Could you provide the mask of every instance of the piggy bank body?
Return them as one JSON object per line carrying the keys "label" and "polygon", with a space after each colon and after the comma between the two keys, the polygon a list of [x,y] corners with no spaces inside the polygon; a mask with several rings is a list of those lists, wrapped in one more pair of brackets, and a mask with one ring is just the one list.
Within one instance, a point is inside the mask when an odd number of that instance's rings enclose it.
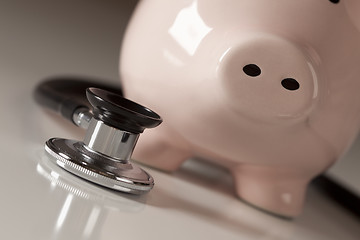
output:
{"label": "piggy bank body", "polygon": [[120,62],[120,73],[126,96],[147,106],[159,113],[165,119],[161,127],[144,133],[133,156],[136,160],[163,170],[174,171],[186,160],[192,157],[201,157],[225,166],[233,175],[237,193],[240,198],[264,210],[285,216],[296,216],[301,210],[307,185],[310,180],[333,164],[349,146],[356,135],[360,125],[360,34],[357,24],[357,16],[353,9],[359,5],[354,1],[305,0],[301,1],[277,0],[147,0],[140,2],[129,25],[124,41]]}

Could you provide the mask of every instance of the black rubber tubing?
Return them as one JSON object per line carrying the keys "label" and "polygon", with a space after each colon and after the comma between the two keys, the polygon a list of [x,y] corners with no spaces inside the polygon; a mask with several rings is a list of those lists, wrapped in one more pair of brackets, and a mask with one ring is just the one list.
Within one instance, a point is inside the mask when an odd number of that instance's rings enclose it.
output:
{"label": "black rubber tubing", "polygon": [[123,96],[122,90],[119,86],[115,86],[110,84],[102,83],[105,81],[99,80],[75,77],[57,77],[44,80],[37,85],[34,91],[34,99],[38,104],[59,114],[68,120],[75,124],[73,121],[73,115],[76,110],[80,108],[86,108],[91,109],[91,105],[87,100],[86,93],[86,89],[90,87],[94,87],[99,88],[113,92]]}

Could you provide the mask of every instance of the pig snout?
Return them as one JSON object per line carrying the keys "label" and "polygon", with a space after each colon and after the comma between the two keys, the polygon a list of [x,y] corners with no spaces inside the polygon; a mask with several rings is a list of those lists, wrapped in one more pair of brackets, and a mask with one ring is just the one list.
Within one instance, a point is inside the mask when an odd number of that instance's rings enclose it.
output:
{"label": "pig snout", "polygon": [[315,104],[318,97],[319,80],[313,63],[310,57],[305,54],[303,49],[286,39],[273,35],[261,33],[257,34],[246,34],[246,38],[233,43],[224,53],[219,64],[219,69],[222,86],[224,90],[224,95],[232,108],[239,113],[250,118],[265,121],[280,121],[280,119],[301,119],[307,116]]}

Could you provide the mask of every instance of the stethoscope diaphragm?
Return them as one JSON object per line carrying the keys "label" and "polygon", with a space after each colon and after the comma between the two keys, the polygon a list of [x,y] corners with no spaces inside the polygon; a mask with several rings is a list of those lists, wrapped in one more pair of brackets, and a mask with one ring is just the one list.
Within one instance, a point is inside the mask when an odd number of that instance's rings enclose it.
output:
{"label": "stethoscope diaphragm", "polygon": [[135,164],[128,161],[117,161],[101,154],[87,149],[82,142],[72,140],[57,138],[50,138],[45,145],[45,149],[55,163],[64,169],[82,178],[100,185],[106,187],[119,191],[137,194],[141,194],[150,191],[154,184],[153,178],[145,171]]}

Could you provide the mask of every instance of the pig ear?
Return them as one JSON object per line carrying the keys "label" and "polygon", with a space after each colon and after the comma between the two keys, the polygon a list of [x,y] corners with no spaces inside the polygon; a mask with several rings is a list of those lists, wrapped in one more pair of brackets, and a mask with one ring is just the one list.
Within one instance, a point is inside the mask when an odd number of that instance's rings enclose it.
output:
{"label": "pig ear", "polygon": [[360,1],[358,0],[344,0],[346,7],[348,13],[350,18],[359,31],[360,31]]}

